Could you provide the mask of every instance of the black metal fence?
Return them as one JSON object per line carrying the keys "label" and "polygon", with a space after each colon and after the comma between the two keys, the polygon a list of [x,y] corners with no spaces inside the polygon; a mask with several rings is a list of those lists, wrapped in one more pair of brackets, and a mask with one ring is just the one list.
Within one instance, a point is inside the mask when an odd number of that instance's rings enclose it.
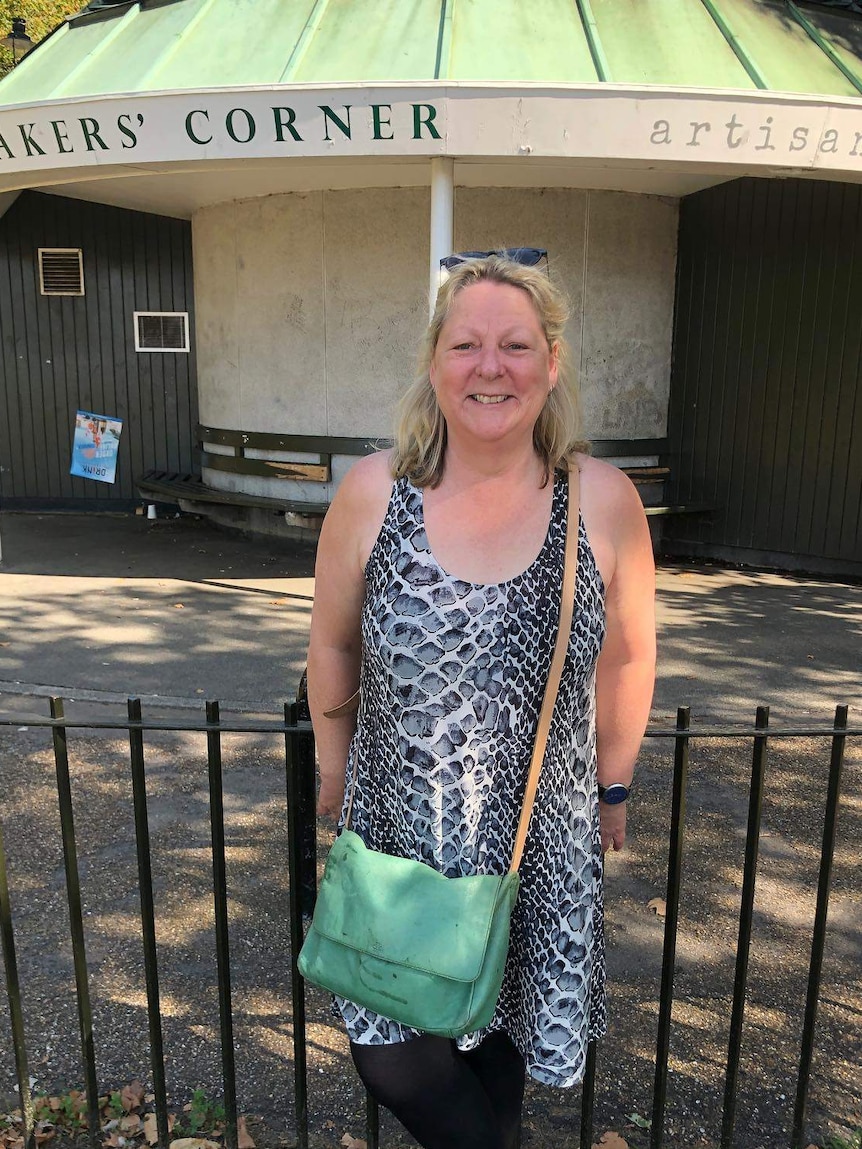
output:
{"label": "black metal fence", "polygon": [[[90,1144],[100,1146],[99,1093],[69,765],[68,730],[128,732],[154,1102],[160,1147],[170,1142],[148,815],[144,734],[159,731],[205,733],[207,748],[221,1051],[227,1148],[237,1147],[237,1109],[222,778],[222,735],[271,733],[284,737],[287,819],[294,1088],[297,1146],[307,1149],[309,1120],[305,991],[295,961],[303,939],[303,919],[313,907],[316,883],[314,736],[300,703],[285,705],[283,720],[221,720],[218,702],[207,702],[205,720],[144,721],[139,700],[129,699],[127,721],[71,721],[65,717],[62,699],[50,701],[50,718],[26,718],[27,725],[52,731]],[[733,1143],[763,797],[769,742],[779,739],[821,738],[829,745],[830,757],[815,912],[790,1149],[802,1149],[818,1005],[846,739],[862,736],[862,728],[849,728],[847,706],[837,706],[832,727],[770,728],[768,707],[758,707],[754,727],[691,728],[689,708],[680,708],[674,728],[650,728],[646,738],[673,742],[673,790],[667,872],[666,909],[650,1138],[651,1149],[665,1146],[665,1114],[690,747],[693,742],[742,737],[751,741],[751,777],[731,1019],[725,1075],[721,1148],[730,1149]],[[33,1110],[5,853],[0,821],[0,926],[16,1073],[28,1148],[35,1146]],[[579,1147],[589,1149],[593,1140],[593,1106],[596,1078],[596,1049],[590,1046],[581,1097]],[[368,1098],[366,1136],[369,1149],[378,1149],[378,1109]],[[0,727],[21,725],[21,716],[0,718]]]}

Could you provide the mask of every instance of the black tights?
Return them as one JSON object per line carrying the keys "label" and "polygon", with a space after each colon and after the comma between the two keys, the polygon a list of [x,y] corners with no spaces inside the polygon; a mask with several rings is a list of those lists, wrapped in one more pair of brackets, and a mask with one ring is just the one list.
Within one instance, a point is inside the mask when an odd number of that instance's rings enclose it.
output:
{"label": "black tights", "polygon": [[519,1149],[521,1116],[525,1080],[524,1060],[505,1032],[494,1032],[475,1049],[461,1053],[452,1039],[424,1034],[407,1041],[384,1045],[351,1045],[351,1051],[358,1073],[372,1097],[391,1111],[424,1149]]}

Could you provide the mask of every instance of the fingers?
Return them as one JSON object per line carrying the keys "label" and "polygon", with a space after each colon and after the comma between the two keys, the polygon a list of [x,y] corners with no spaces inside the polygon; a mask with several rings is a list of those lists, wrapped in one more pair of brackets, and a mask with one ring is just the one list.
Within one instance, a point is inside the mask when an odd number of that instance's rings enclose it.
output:
{"label": "fingers", "polygon": [[340,817],[344,796],[344,785],[340,779],[334,785],[332,781],[325,779],[321,779],[317,800],[317,812],[319,816],[336,819]]}
{"label": "fingers", "polygon": [[626,836],[626,810],[624,804],[610,806],[600,803],[599,810],[602,854],[611,850],[618,851],[623,849]]}
{"label": "fingers", "polygon": [[601,838],[601,842],[602,854],[606,853],[610,850],[619,851],[624,848],[625,838],[625,833],[607,833],[603,832]]}
{"label": "fingers", "polygon": [[324,799],[319,799],[317,805],[317,812],[318,816],[332,819],[336,819],[340,816],[342,803]]}

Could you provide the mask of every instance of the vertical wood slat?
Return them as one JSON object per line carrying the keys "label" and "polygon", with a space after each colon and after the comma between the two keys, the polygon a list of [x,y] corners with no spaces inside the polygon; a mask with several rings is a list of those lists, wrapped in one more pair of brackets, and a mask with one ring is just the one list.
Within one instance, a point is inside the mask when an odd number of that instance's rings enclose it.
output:
{"label": "vertical wood slat", "polygon": [[[55,499],[87,505],[138,500],[133,478],[150,466],[191,471],[197,409],[193,354],[135,353],[132,311],[192,311],[191,227],[187,222],[26,191],[0,219],[0,468],[0,496],[44,505]],[[124,418],[116,483],[109,486],[69,476],[74,411],[81,407]],[[83,248],[86,295],[78,298],[46,297],[39,293],[37,251],[40,246]]]}
{"label": "vertical wood slat", "polygon": [[0,365],[5,384],[0,393],[0,413],[5,413],[5,421],[0,421],[0,496],[9,497],[14,496],[16,477],[21,475],[23,465],[22,458],[21,441],[18,431],[20,424],[20,413],[16,383],[17,371],[17,360],[13,311],[14,275],[19,266],[13,236],[6,232],[0,232]]}
{"label": "vertical wood slat", "polygon": [[[780,535],[784,544],[793,547],[797,542],[797,514],[801,493],[802,478],[800,464],[804,443],[804,431],[809,389],[810,316],[812,308],[812,290],[818,281],[817,253],[807,245],[799,254],[799,302],[785,385],[790,395],[790,408],[785,445],[785,465],[784,502],[776,507],[782,523]],[[798,207],[794,240],[798,234],[808,234],[812,226],[812,189],[799,188],[798,193]],[[796,465],[790,466],[790,459],[796,460]]]}
{"label": "vertical wood slat", "polygon": [[837,262],[836,300],[840,303],[840,312],[837,317],[840,325],[840,353],[836,358],[836,377],[831,416],[833,423],[833,454],[836,466],[825,471],[824,480],[829,484],[825,494],[826,512],[820,525],[822,533],[821,547],[828,550],[839,548],[847,494],[852,438],[852,414],[859,372],[860,330],[858,319],[862,305],[862,275],[859,268],[860,227],[862,220],[860,196],[848,195],[841,186],[838,225],[840,232],[847,240],[843,259]]}
{"label": "vertical wood slat", "polygon": [[672,478],[669,500],[714,502],[720,509],[709,519],[677,518],[664,525],[668,549],[682,554],[689,543],[697,554],[746,560],[747,555],[774,556],[776,565],[800,565],[821,558],[853,573],[862,565],[862,339],[857,321],[862,294],[862,190],[856,185],[811,181],[742,179],[686,197],[681,206],[678,274],[669,427]]}
{"label": "vertical wood slat", "polygon": [[[845,368],[848,378],[848,401],[853,402],[849,411],[845,411],[842,423],[847,429],[847,468],[841,522],[835,526],[839,536],[835,545],[842,552],[862,540],[862,460],[859,445],[862,440],[862,401],[858,381],[862,376],[862,332],[857,322],[851,328],[852,342],[848,341],[848,350],[845,354]],[[862,308],[862,197],[857,197],[855,207],[854,254],[853,303],[849,313],[858,317]]]}
{"label": "vertical wood slat", "polygon": [[817,476],[820,426],[824,396],[823,387],[823,351],[830,337],[828,310],[831,304],[828,279],[829,266],[827,204],[825,194],[813,196],[808,236],[811,248],[808,254],[811,274],[806,281],[807,302],[802,317],[804,357],[802,361],[806,374],[805,407],[799,412],[803,419],[795,431],[798,450],[795,461],[798,477],[795,539],[806,552],[810,552],[815,488]]}
{"label": "vertical wood slat", "polygon": [[775,278],[786,286],[783,300],[771,283],[772,348],[766,364],[761,410],[763,431],[757,475],[752,495],[754,502],[752,538],[756,539],[774,531],[776,539],[770,549],[781,550],[771,510],[773,499],[779,499],[785,470],[782,461],[785,455],[784,440],[791,401],[783,386],[789,362],[790,344],[794,331],[798,330],[798,315],[795,323],[788,318],[794,306],[792,280],[795,263],[792,252],[796,207],[795,186],[787,195],[779,188],[770,186],[771,198],[771,215],[774,220],[776,253]]}

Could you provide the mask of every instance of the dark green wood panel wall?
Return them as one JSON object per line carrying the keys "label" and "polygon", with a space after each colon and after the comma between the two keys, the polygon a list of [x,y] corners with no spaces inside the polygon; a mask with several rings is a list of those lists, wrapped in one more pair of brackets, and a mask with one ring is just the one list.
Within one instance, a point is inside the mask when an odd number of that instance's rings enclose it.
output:
{"label": "dark green wood panel wall", "polygon": [[714,501],[719,508],[710,519],[680,517],[667,523],[664,542],[667,552],[826,573],[862,575],[862,186],[820,181],[743,179],[687,197],[681,205],[677,297],[669,422],[673,501]]}
{"label": "dark green wood panel wall", "polygon": [[[194,359],[191,233],[188,222],[32,192],[24,192],[0,220],[0,505],[11,507],[113,507],[137,501],[133,478],[149,468],[194,471],[197,400]],[[69,476],[73,416],[78,407],[124,419],[116,481],[113,486]],[[135,352],[133,317],[135,311],[189,311],[193,350],[188,354]],[[82,248],[86,295],[82,297],[49,297],[39,294],[38,247]]]}

